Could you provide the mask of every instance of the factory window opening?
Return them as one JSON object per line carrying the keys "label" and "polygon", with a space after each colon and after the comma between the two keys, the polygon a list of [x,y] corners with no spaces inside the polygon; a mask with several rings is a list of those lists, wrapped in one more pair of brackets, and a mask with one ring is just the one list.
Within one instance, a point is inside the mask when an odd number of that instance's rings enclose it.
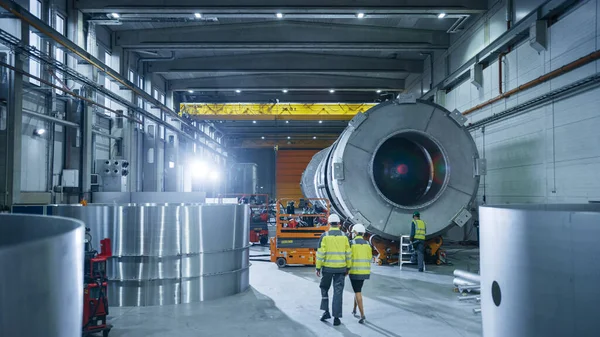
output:
{"label": "factory window opening", "polygon": [[375,152],[372,161],[372,180],[380,195],[389,202],[400,208],[417,209],[427,206],[437,199],[445,187],[448,176],[448,164],[444,152],[438,143],[428,135],[419,131],[404,131],[393,135],[384,141]]}

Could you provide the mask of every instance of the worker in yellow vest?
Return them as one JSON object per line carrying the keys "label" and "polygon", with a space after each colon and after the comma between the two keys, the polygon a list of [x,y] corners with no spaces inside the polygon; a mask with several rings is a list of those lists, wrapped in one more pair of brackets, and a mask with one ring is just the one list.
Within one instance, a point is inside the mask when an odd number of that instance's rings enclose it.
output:
{"label": "worker in yellow vest", "polygon": [[342,317],[342,302],[345,276],[348,275],[349,269],[351,262],[351,251],[348,238],[339,228],[341,220],[337,214],[331,214],[328,219],[330,226],[329,231],[322,234],[318,246],[316,264],[316,275],[321,278],[320,285],[322,297],[320,309],[324,311],[320,321],[324,321],[332,317],[329,311],[329,301],[328,292],[333,281],[333,290],[332,312],[334,319],[334,327],[341,324],[340,318]]}
{"label": "worker in yellow vest", "polygon": [[352,255],[349,276],[353,290],[355,294],[354,304],[352,313],[356,318],[357,314],[357,305],[360,312],[360,316],[359,323],[364,325],[365,317],[363,305],[362,288],[365,280],[370,279],[370,273],[372,257],[372,248],[368,242],[363,237],[366,230],[363,224],[355,224],[352,228],[352,232],[354,236],[353,240],[351,242],[351,251]]}
{"label": "worker in yellow vest", "polygon": [[417,254],[418,269],[419,273],[424,271],[424,255],[426,232],[426,223],[420,219],[420,212],[416,211],[413,214],[413,220],[411,224],[411,232],[410,239]]}

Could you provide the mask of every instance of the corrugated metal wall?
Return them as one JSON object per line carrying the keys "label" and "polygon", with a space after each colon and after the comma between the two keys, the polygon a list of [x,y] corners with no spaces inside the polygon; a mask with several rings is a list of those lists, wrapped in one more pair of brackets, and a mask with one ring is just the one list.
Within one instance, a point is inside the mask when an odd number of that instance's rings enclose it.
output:
{"label": "corrugated metal wall", "polygon": [[319,150],[281,150],[277,152],[276,167],[276,194],[277,198],[301,198],[303,197],[300,186],[301,177],[304,170],[312,158]]}

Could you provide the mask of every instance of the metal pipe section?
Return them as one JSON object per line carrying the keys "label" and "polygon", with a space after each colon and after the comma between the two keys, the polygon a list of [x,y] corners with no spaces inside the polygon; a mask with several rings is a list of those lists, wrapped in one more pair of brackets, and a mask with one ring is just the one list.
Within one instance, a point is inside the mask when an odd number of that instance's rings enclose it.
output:
{"label": "metal pipe section", "polygon": [[147,306],[177,304],[201,301],[232,295],[248,289],[249,283],[249,211],[246,205],[152,204],[99,205],[92,204],[87,206],[69,205],[55,205],[47,210],[51,214],[80,219],[90,228],[94,247],[99,247],[99,241],[104,238],[111,238],[113,246],[113,258],[108,261],[109,301],[113,306]]}
{"label": "metal pipe section", "polygon": [[0,215],[0,261],[3,271],[0,275],[0,336],[48,336],[81,337],[81,320],[83,313],[83,293],[84,227],[82,222],[71,219],[24,215]]}
{"label": "metal pipe section", "polygon": [[469,210],[477,191],[480,179],[474,170],[476,161],[479,157],[476,146],[470,134],[463,125],[465,119],[458,113],[452,113],[440,106],[425,100],[398,100],[380,104],[363,113],[358,114],[350,121],[349,125],[333,145],[315,155],[303,174],[301,187],[306,198],[329,198],[335,212],[353,223],[364,223],[368,231],[388,239],[394,239],[410,233],[410,226],[413,212],[419,210],[427,223],[429,236],[440,234],[455,223],[464,224],[463,220],[470,218]]}
{"label": "metal pipe section", "polygon": [[517,205],[485,206],[479,208],[481,248],[481,302],[484,337],[509,336],[514,337],[537,336],[597,336],[598,300],[600,296],[600,271],[597,266],[600,249],[596,239],[600,236],[600,204],[576,204],[566,205],[545,205]]}
{"label": "metal pipe section", "polygon": [[453,275],[458,278],[461,278],[465,280],[471,281],[474,283],[479,283],[481,282],[481,278],[479,274],[472,273],[465,271],[457,269],[453,271]]}
{"label": "metal pipe section", "polygon": [[461,278],[455,277],[453,280],[453,284],[456,286],[477,286],[481,285],[477,282],[475,282],[468,280],[466,280]]}

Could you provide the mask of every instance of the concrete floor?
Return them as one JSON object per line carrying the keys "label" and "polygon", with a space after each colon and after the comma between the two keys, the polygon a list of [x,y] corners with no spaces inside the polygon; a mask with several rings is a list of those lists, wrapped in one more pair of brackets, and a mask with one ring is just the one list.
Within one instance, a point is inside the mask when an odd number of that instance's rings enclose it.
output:
{"label": "concrete floor", "polygon": [[[242,294],[214,301],[173,306],[132,308],[114,308],[111,313],[112,337],[138,337],[257,336],[297,337],[320,336],[371,336],[406,337],[419,336],[470,337],[481,336],[481,317],[473,314],[474,303],[458,302],[456,293],[452,291],[452,271],[456,268],[477,271],[477,250],[449,249],[449,254],[454,266],[428,266],[427,272],[418,274],[412,266],[405,266],[402,272],[398,267],[374,266],[371,280],[365,283],[364,290],[367,324],[361,326],[350,313],[354,295],[347,281],[344,297],[344,315],[341,326],[334,328],[331,324],[318,321],[321,313],[319,309],[320,293],[313,267],[288,267],[280,270],[272,263],[254,261],[250,273],[251,288]],[[250,254],[262,254],[261,248],[253,248]]]}

